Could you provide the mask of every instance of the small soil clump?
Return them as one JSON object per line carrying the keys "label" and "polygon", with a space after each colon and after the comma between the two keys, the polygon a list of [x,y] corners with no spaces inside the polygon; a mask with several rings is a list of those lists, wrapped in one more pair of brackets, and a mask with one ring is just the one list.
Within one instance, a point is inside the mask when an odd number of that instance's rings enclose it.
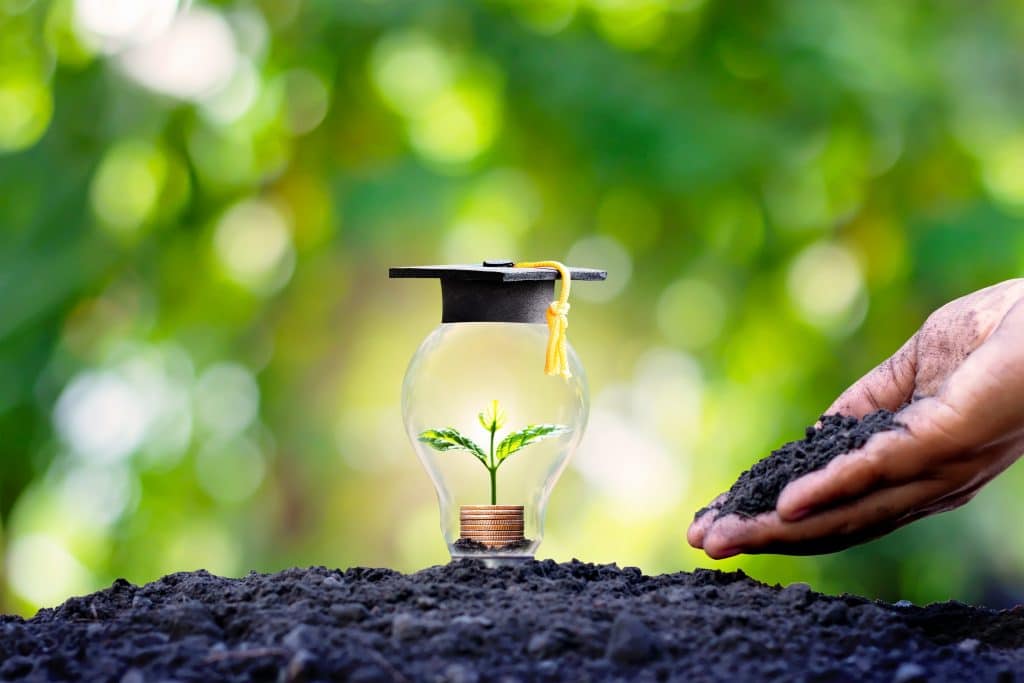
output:
{"label": "small soil clump", "polygon": [[203,571],[174,574],[140,587],[119,579],[108,589],[43,610],[30,620],[0,615],[0,681],[192,682],[305,681],[507,681],[881,681],[1017,681],[1024,673],[1024,610],[994,611],[953,602],[920,607],[822,595],[799,583],[784,588],[758,583],[740,572],[698,571],[646,577],[638,569],[578,562],[529,561],[492,570],[468,558],[408,575],[385,569],[292,569],[269,575],[253,573],[239,579],[219,578]]}
{"label": "small soil clump", "polygon": [[804,439],[787,443],[740,475],[720,504],[704,508],[697,512],[695,518],[713,510],[718,518],[733,513],[746,517],[752,517],[775,510],[781,491],[792,481],[806,474],[824,467],[837,456],[862,448],[872,435],[900,427],[892,411],[882,409],[869,414],[862,419],[840,415],[825,415],[820,418],[820,427],[808,426]]}

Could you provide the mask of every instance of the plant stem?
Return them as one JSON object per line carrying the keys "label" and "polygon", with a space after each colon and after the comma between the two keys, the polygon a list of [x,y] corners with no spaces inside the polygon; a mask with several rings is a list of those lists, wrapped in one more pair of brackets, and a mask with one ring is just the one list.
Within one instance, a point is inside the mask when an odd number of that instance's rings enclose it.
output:
{"label": "plant stem", "polygon": [[496,480],[497,465],[494,462],[494,442],[496,429],[490,429],[490,442],[489,457],[490,465],[488,468],[490,475],[491,501],[491,505],[497,505]]}

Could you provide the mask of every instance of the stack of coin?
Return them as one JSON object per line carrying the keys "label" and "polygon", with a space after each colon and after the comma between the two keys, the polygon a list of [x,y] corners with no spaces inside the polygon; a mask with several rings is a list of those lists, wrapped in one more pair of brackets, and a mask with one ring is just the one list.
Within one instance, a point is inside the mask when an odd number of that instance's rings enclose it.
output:
{"label": "stack of coin", "polygon": [[460,509],[460,533],[462,538],[476,541],[490,547],[497,547],[524,540],[524,507],[505,505],[463,505]]}

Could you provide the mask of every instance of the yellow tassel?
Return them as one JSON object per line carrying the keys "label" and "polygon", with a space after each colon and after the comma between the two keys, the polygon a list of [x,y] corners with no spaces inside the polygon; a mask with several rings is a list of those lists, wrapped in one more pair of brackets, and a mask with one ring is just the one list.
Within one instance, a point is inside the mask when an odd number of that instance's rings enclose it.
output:
{"label": "yellow tassel", "polygon": [[519,262],[514,265],[518,268],[551,268],[556,270],[560,273],[561,281],[560,291],[558,299],[552,302],[546,311],[546,318],[549,329],[549,337],[547,346],[544,371],[548,375],[559,375],[568,380],[572,376],[569,368],[566,344],[567,340],[568,315],[570,308],[568,301],[571,287],[571,275],[568,268],[558,261],[539,261],[537,262]]}

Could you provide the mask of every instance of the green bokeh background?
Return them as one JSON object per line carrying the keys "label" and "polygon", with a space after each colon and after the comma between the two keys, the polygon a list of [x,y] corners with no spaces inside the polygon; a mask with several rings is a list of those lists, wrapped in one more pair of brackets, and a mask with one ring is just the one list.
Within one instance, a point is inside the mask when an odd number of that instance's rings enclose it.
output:
{"label": "green bokeh background", "polygon": [[541,556],[636,565],[648,572],[741,567],[763,581],[807,581],[818,589],[918,601],[952,598],[1004,605],[1024,588],[1024,537],[1013,526],[1024,513],[1024,472],[1014,467],[965,507],[851,551],[815,558],[750,557],[715,563],[685,546],[684,531],[694,512],[756,458],[801,433],[843,388],[898,347],[935,307],[962,294],[1021,273],[1024,262],[1023,10],[1013,2],[570,0],[498,2],[281,0],[193,3],[160,35],[160,2],[107,11],[95,0],[0,0],[0,535],[3,552],[0,609],[28,613],[122,577],[137,582],[200,566],[227,575],[306,564],[391,566],[408,571],[446,560],[432,489],[402,431],[398,398],[406,362],[440,317],[437,285],[386,280],[387,265],[551,257],[610,269],[609,282],[575,288],[570,336],[588,371],[594,404],[589,435],[553,496]]}

